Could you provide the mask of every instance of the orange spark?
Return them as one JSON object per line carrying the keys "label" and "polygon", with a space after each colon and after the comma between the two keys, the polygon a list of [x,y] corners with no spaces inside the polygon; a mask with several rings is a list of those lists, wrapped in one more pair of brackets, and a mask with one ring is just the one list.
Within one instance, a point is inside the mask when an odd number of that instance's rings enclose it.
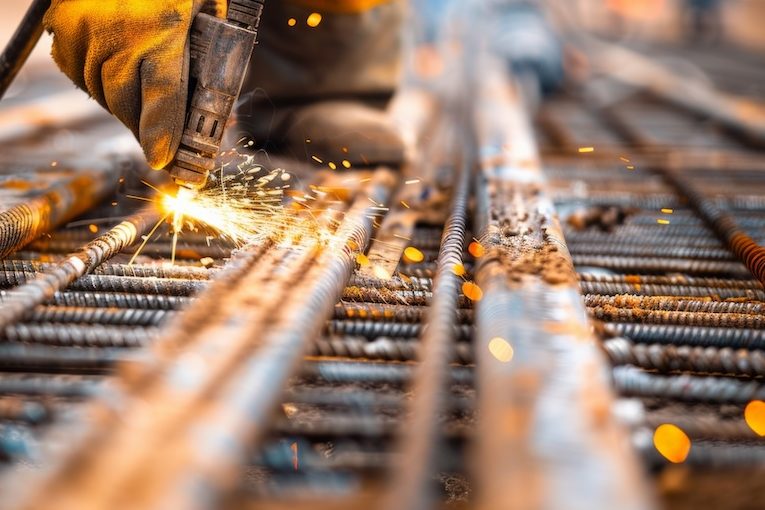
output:
{"label": "orange spark", "polygon": [[654,431],[653,442],[655,447],[659,453],[672,463],[681,463],[685,461],[690,452],[691,446],[691,440],[684,431],[675,425],[671,424],[662,424]]}

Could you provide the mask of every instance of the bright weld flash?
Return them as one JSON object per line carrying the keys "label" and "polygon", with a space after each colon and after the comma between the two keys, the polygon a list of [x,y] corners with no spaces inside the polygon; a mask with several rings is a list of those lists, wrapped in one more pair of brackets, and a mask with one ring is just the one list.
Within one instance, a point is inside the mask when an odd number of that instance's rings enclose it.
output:
{"label": "bright weld flash", "polygon": [[196,194],[195,191],[184,187],[180,187],[175,197],[166,194],[163,201],[163,205],[166,210],[173,213],[172,227],[174,233],[179,233],[182,227],[183,217],[187,214],[187,212],[193,205],[193,200]]}

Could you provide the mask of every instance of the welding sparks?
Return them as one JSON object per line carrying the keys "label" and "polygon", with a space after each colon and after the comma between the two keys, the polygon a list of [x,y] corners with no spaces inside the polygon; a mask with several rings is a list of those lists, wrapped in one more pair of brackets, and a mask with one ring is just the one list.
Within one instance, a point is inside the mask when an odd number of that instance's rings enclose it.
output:
{"label": "welding sparks", "polygon": [[312,12],[308,17],[306,22],[308,26],[313,28],[319,25],[322,19],[322,15],[320,13]]}
{"label": "welding sparks", "polygon": [[[322,191],[312,190],[307,192],[291,189],[291,175],[282,169],[268,170],[254,163],[253,156],[242,156],[242,162],[235,166],[238,172],[224,172],[223,167],[211,175],[212,185],[197,192],[181,189],[176,195],[160,192],[159,206],[165,218],[172,218],[173,248],[171,258],[174,263],[178,234],[185,229],[194,230],[200,225],[210,227],[222,237],[238,246],[261,243],[267,240],[280,244],[296,245],[306,238],[321,245],[328,245],[334,238],[334,226],[321,224],[317,219],[324,210],[307,205],[311,201],[318,202]],[[285,202],[292,200],[291,204]]]}
{"label": "welding sparks", "polygon": [[745,408],[744,415],[747,424],[758,436],[765,436],[765,402],[758,400],[750,401]]}
{"label": "welding sparks", "polygon": [[654,445],[658,452],[668,460],[673,463],[681,463],[685,461],[691,449],[691,441],[685,432],[674,424],[662,424],[656,428],[653,439]]}

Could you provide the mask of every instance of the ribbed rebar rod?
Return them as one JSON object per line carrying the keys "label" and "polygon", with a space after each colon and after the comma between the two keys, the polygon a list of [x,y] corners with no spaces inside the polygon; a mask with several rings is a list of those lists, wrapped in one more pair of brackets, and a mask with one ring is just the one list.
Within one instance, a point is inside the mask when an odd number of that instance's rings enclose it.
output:
{"label": "ribbed rebar rod", "polygon": [[[218,269],[208,269],[201,267],[160,264],[153,265],[139,264],[102,264],[93,271],[93,275],[105,275],[129,277],[162,278],[171,278],[191,280],[208,280]],[[0,271],[12,273],[27,273],[27,278],[34,274],[49,268],[54,264],[40,262],[32,260],[0,260]],[[0,273],[0,286],[8,278]]]}
{"label": "ribbed rebar rod", "polygon": [[52,185],[51,190],[0,213],[0,260],[29,243],[41,234],[89,209],[116,188],[119,173],[116,168],[106,167],[94,170],[85,168],[71,169],[66,178]]}
{"label": "ribbed rebar rod", "polygon": [[692,439],[704,439],[729,441],[742,440],[753,440],[759,437],[745,421],[742,409],[738,416],[732,417],[720,416],[719,412],[713,410],[703,409],[705,411],[693,412],[694,406],[672,406],[656,411],[647,411],[642,424],[653,429],[664,423],[671,423],[679,427]]}
{"label": "ribbed rebar rod", "polygon": [[660,257],[676,259],[689,259],[729,261],[736,259],[727,249],[721,248],[687,247],[670,245],[651,245],[646,242],[636,245],[631,245],[622,243],[612,239],[596,243],[588,242],[569,244],[570,251],[578,256],[589,255],[596,255],[606,257]]}
{"label": "ribbed rebar rod", "polygon": [[2,373],[0,377],[0,394],[30,395],[41,395],[61,397],[75,397],[92,396],[103,384],[103,378],[91,376],[73,375],[16,374]]}
{"label": "ribbed rebar rod", "polygon": [[736,298],[745,298],[765,301],[765,292],[761,289],[753,289],[729,287],[714,287],[692,286],[676,284],[659,285],[655,284],[638,284],[614,282],[600,282],[582,281],[580,285],[583,293],[588,294],[614,295],[619,294],[651,295],[662,296],[707,297],[713,296],[719,299]]}
{"label": "ribbed rebar rod", "polygon": [[389,279],[382,279],[358,274],[351,277],[349,282],[349,286],[364,288],[384,288],[390,290],[406,290],[431,291],[433,283],[431,278],[410,277],[404,280],[398,276],[394,276]]}
{"label": "ribbed rebar rod", "polygon": [[92,371],[104,371],[114,365],[114,363],[126,357],[126,350],[118,348],[90,348],[56,347],[16,344],[0,344],[0,369],[7,370],[24,370],[28,372],[41,371],[45,372],[66,370],[67,372]]}
{"label": "ribbed rebar rod", "polygon": [[611,399],[605,358],[598,350],[587,323],[575,272],[541,172],[537,151],[519,87],[514,87],[500,76],[503,66],[493,60],[476,69],[477,100],[475,120],[481,158],[476,187],[476,228],[485,252],[478,260],[474,279],[484,295],[476,304],[475,354],[477,371],[478,423],[474,453],[476,492],[481,494],[476,506],[484,510],[516,508],[557,509],[628,508],[632,510],[652,508],[652,497],[642,478],[634,452],[629,448],[627,432],[608,413]]}
{"label": "ribbed rebar rod", "polygon": [[96,325],[154,326],[158,326],[170,318],[174,312],[162,309],[116,308],[59,306],[44,305],[36,307],[28,319],[28,323],[75,323]]}
{"label": "ribbed rebar rod", "polygon": [[[419,323],[424,317],[427,307],[423,306],[389,304],[354,302],[348,302],[342,301],[335,306],[333,318],[337,320],[366,319],[370,319],[381,322]],[[458,323],[470,323],[473,319],[473,310],[465,308],[457,308],[454,312],[456,313]]]}
{"label": "ribbed rebar rod", "polygon": [[678,272],[690,274],[698,274],[744,276],[750,276],[748,269],[742,263],[724,261],[689,259],[666,259],[650,257],[623,257],[592,255],[582,255],[572,254],[573,263],[578,267],[591,266],[623,271],[636,272],[661,273]]}
{"label": "ribbed rebar rod", "polygon": [[146,345],[157,335],[157,328],[134,326],[118,326],[94,324],[89,325],[48,323],[36,324],[19,323],[8,326],[2,331],[4,340],[15,342],[33,343],[66,346],[136,347]]}
{"label": "ribbed rebar rod", "polygon": [[637,344],[623,338],[615,338],[604,341],[603,346],[613,365],[632,365],[659,372],[671,372],[688,371],[696,373],[724,374],[736,376],[765,376],[765,351],[757,350],[736,349],[729,347],[716,348],[683,345]]}
{"label": "ribbed rebar rod", "polygon": [[[152,256],[170,257],[175,252],[177,260],[198,260],[205,257],[210,257],[216,259],[228,258],[234,248],[217,244],[199,243],[195,244],[179,241],[174,250],[171,239],[164,241],[149,241],[143,246],[142,253]],[[39,238],[29,245],[29,249],[47,253],[62,254],[77,250],[83,244],[75,240],[63,240]]]}
{"label": "ribbed rebar rod", "polygon": [[78,278],[93,271],[93,269],[119,252],[157,223],[158,215],[153,207],[148,207],[140,211],[89,243],[79,251],[72,254],[63,261],[41,273],[33,280],[4,294],[2,301],[3,305],[0,309],[0,331],[22,319],[38,305],[53,297],[55,293],[64,289]]}
{"label": "ribbed rebar rod", "polygon": [[613,376],[616,388],[622,394],[627,396],[658,397],[695,402],[728,403],[745,404],[753,400],[765,400],[765,386],[759,381],[744,381],[731,378],[707,376],[683,375],[654,375],[636,367],[626,365],[614,367]]}
{"label": "ribbed rebar rod", "polygon": [[[402,337],[406,338],[419,336],[424,327],[423,325],[415,323],[383,322],[372,320],[332,320],[327,323],[326,329],[329,334],[334,335],[364,336],[369,338],[384,337]],[[472,326],[464,324],[453,325],[450,335],[454,335],[461,340],[465,340],[469,338],[472,330]]]}
{"label": "ribbed rebar rod", "polygon": [[[70,307],[79,307],[102,308],[110,307],[119,308],[130,308],[150,310],[177,310],[183,308],[191,302],[193,298],[178,296],[152,295],[121,293],[106,293],[92,292],[67,291],[63,292],[56,292],[49,301],[52,305]],[[0,291],[0,303],[11,291]]]}
{"label": "ribbed rebar rod", "polygon": [[[323,361],[313,360],[306,362],[302,365],[300,375],[302,379],[307,380],[341,384],[360,382],[374,384],[389,384],[400,385],[408,383],[411,377],[413,367],[409,364],[394,364],[371,361]],[[472,385],[474,381],[473,369],[466,367],[451,367],[450,374],[452,384]]]}
{"label": "ribbed rebar rod", "polygon": [[[456,355],[461,358],[460,351],[455,344],[458,336],[457,331],[465,325],[458,325],[455,311],[458,307],[461,281],[454,271],[455,267],[463,264],[463,250],[466,241],[468,205],[472,166],[466,160],[458,171],[450,213],[445,224],[437,261],[438,267],[433,283],[433,297],[425,318],[420,337],[421,348],[418,353],[419,363],[416,368],[412,384],[413,397],[407,406],[408,418],[401,424],[398,450],[401,454],[401,460],[395,468],[386,497],[381,506],[384,510],[424,510],[432,506],[435,496],[432,491],[432,474],[438,464],[437,455],[443,443],[440,426],[440,418],[446,408],[449,364]],[[472,333],[472,326],[466,333]]]}
{"label": "ribbed rebar rod", "polygon": [[592,307],[588,309],[591,316],[597,319],[609,322],[632,322],[646,324],[732,328],[761,329],[765,328],[765,316],[761,314],[721,313],[674,311],[659,310],[640,308],[626,308],[607,306],[601,307]]}
{"label": "ribbed rebar rod", "polygon": [[659,276],[661,275],[605,275],[586,273],[580,273],[579,276],[581,282],[604,283],[625,283],[630,284],[637,288],[643,285],[675,285],[730,289],[746,289],[763,290],[762,284],[754,280],[748,279],[743,280],[739,279],[731,279],[708,277],[695,277],[683,275]]}
{"label": "ribbed rebar rod", "polygon": [[650,296],[620,295],[610,296],[587,294],[585,298],[585,303],[589,308],[612,306],[610,307],[648,309],[655,311],[672,311],[723,314],[721,313],[752,314],[760,314],[765,311],[765,303],[757,302],[743,302],[738,300],[726,301],[720,301],[714,300],[710,297],[694,299],[663,296]]}
{"label": "ribbed rebar rod", "polygon": [[709,347],[724,347],[754,349],[765,349],[765,330],[755,329],[738,329],[692,326],[665,325],[626,323],[610,323],[605,325],[606,331],[616,336],[624,336],[635,342],[646,343],[670,344]]}
{"label": "ribbed rebar rod", "polygon": [[[76,291],[136,293],[143,294],[159,294],[181,296],[191,296],[206,286],[207,282],[203,280],[192,280],[173,278],[162,278],[138,276],[120,276],[97,274],[91,274],[82,276],[69,284],[68,289]],[[0,272],[0,287],[12,287],[26,284],[37,277],[37,273],[11,272]]]}
{"label": "ribbed rebar rod", "polygon": [[728,247],[746,266],[755,278],[765,285],[765,248],[757,244],[737,223],[734,215],[723,210],[702,192],[689,176],[668,165],[661,168],[663,173],[679,192],[686,196],[694,208],[710,226],[718,236]]}

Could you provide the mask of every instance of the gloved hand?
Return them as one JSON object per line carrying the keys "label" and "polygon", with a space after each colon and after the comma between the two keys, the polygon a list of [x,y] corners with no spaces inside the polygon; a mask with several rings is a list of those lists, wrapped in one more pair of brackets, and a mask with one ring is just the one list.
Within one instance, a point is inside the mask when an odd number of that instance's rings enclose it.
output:
{"label": "gloved hand", "polygon": [[173,159],[183,132],[188,91],[189,61],[189,33],[194,16],[201,11],[220,16],[225,14],[226,0],[53,0],[44,20],[45,27],[53,36],[53,58],[64,73],[130,129],[140,142],[150,166],[157,169],[164,167]]}

